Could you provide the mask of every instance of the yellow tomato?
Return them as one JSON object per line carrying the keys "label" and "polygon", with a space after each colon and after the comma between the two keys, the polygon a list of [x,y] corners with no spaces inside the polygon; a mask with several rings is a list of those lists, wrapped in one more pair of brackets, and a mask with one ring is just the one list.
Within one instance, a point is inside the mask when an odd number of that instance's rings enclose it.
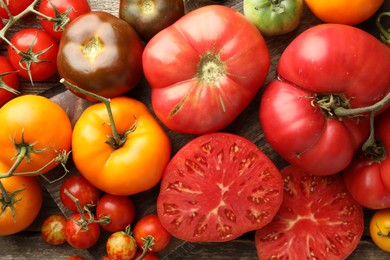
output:
{"label": "yellow tomato", "polygon": [[342,24],[355,25],[364,21],[370,18],[380,7],[383,4],[384,0],[352,0],[354,1],[346,0],[305,0],[306,4],[315,16],[321,20],[328,23],[338,23]]}
{"label": "yellow tomato", "polygon": [[379,210],[373,215],[371,219],[369,228],[371,237],[374,243],[381,249],[387,252],[390,252],[390,208]]}

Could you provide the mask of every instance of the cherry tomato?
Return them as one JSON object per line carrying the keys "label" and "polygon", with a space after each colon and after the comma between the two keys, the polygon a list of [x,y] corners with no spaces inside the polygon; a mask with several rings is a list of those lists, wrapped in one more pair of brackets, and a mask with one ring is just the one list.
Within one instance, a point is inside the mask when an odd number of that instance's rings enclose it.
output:
{"label": "cherry tomato", "polygon": [[306,4],[314,15],[323,21],[329,23],[338,23],[351,25],[355,25],[364,21],[371,17],[380,7],[383,4],[384,0],[356,0],[352,1],[346,0],[305,0]]}
{"label": "cherry tomato", "polygon": [[91,247],[98,241],[100,234],[100,226],[97,222],[93,222],[93,216],[85,212],[84,215],[86,221],[83,221],[80,213],[74,213],[71,217],[67,219],[65,226],[65,234],[67,242],[74,248],[82,249],[86,249]]}
{"label": "cherry tomato", "polygon": [[67,257],[66,260],[84,260],[84,258],[80,256],[69,256],[71,257]]}
{"label": "cherry tomato", "polygon": [[59,162],[56,158],[60,157],[69,152],[71,144],[72,126],[69,118],[64,109],[51,100],[45,97],[37,95],[23,95],[15,98],[6,103],[0,110],[0,121],[2,125],[0,128],[0,146],[1,148],[0,159],[9,170],[15,162],[14,158],[18,152],[21,157],[25,151],[24,158],[14,172],[32,172],[45,173],[57,166]]}
{"label": "cherry tomato", "polygon": [[[13,177],[1,178],[0,180],[14,202],[15,203],[6,202],[3,194],[0,189],[0,207],[1,211],[0,218],[0,236],[11,235],[20,232],[29,226],[36,218],[41,209],[43,198],[43,193],[36,176],[11,176]],[[9,170],[4,164],[0,162],[0,174]],[[14,217],[12,212],[14,209]]]}
{"label": "cherry tomato", "polygon": [[62,244],[66,242],[65,231],[65,226],[66,220],[65,216],[58,214],[55,214],[48,216],[44,221],[41,227],[41,233],[43,240],[47,243],[54,245],[58,245]]}
{"label": "cherry tomato", "polygon": [[77,17],[92,10],[87,0],[43,0],[39,6],[38,11],[46,16],[54,18],[58,20],[54,22],[46,19],[40,19],[39,21],[44,30],[48,33],[53,37],[59,40],[61,37],[64,30],[70,22],[71,22]]}
{"label": "cherry tomato", "polygon": [[3,56],[0,56],[0,107],[6,103],[8,101],[13,98],[18,94],[19,82],[18,74],[17,73],[13,68],[8,59]]}
{"label": "cherry tomato", "polygon": [[[150,252],[148,252],[139,260],[158,260],[159,258],[154,254]],[[136,259],[142,255],[143,253],[143,251],[138,250],[134,258],[135,259]]]}
{"label": "cherry tomato", "polygon": [[119,9],[119,17],[129,23],[136,31],[142,40],[147,41],[151,39],[156,34],[163,29],[169,26],[184,15],[184,4],[183,0],[145,0],[141,1],[137,0],[120,0]]}
{"label": "cherry tomato", "polygon": [[135,239],[128,233],[124,231],[119,231],[112,233],[107,240],[106,245],[106,249],[107,255],[110,259],[121,260],[128,260],[133,259],[136,253],[137,249],[137,245]]}
{"label": "cherry tomato", "polygon": [[[120,195],[130,195],[148,190],[156,185],[160,180],[165,167],[170,158],[171,150],[171,144],[167,135],[145,105],[141,101],[126,97],[111,98],[111,108],[118,133],[125,138],[124,144],[119,147],[113,147],[106,142],[113,140],[108,137],[113,136],[107,109],[103,103],[92,104],[81,114],[74,127],[72,142],[72,150],[73,160],[80,173],[95,186],[109,194]],[[92,164],[90,158],[95,158]]]}
{"label": "cherry tomato", "polygon": [[387,252],[390,252],[390,208],[386,208],[388,209],[382,209],[375,212],[370,221],[369,228],[370,235],[374,243],[381,249]]}
{"label": "cherry tomato", "polygon": [[[8,44],[8,56],[11,63],[15,70],[18,70],[19,75],[24,78],[33,81],[40,81],[48,79],[56,73],[57,73],[57,65],[58,43],[49,34],[42,30],[37,28],[26,28],[15,33],[9,41],[19,50],[17,51]],[[23,56],[28,56],[22,58],[22,55],[17,52],[22,52],[23,52]]]}
{"label": "cherry tomato", "polygon": [[96,215],[98,219],[104,218],[106,216],[110,217],[110,222],[107,224],[102,224],[101,227],[107,231],[112,232],[123,231],[126,227],[132,223],[135,217],[135,208],[133,203],[129,196],[124,196],[114,195],[108,194],[104,194],[99,200],[96,207]]}
{"label": "cherry tomato", "polygon": [[89,204],[91,208],[96,206],[100,196],[100,190],[93,185],[81,175],[77,174],[78,175],[73,175],[67,178],[62,184],[60,190],[60,197],[61,201],[65,207],[74,212],[78,212],[77,206],[73,200],[65,193],[65,189],[78,200],[79,205],[83,208]]}
{"label": "cherry tomato", "polygon": [[163,227],[157,215],[155,214],[150,214],[144,216],[135,223],[133,230],[133,235],[138,246],[138,248],[143,249],[144,240],[149,236],[153,237],[153,243],[151,247],[147,250],[151,252],[158,252],[165,248],[169,243],[171,238],[171,234]]}
{"label": "cherry tomato", "polygon": [[[5,3],[8,9],[13,16],[17,15],[23,11],[31,4],[35,1],[33,0],[0,0],[4,3]],[[0,7],[0,17],[4,18],[9,19],[9,16],[5,8],[4,7]]]}

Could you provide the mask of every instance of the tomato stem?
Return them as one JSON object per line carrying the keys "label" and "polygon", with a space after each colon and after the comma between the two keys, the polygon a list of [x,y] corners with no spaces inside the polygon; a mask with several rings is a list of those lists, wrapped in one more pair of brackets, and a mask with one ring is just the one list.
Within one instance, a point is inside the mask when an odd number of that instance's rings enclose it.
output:
{"label": "tomato stem", "polygon": [[0,192],[1,190],[0,202],[3,198],[4,201],[3,206],[2,204],[1,209],[3,209],[4,205],[8,204],[11,200],[11,199],[3,184],[0,178]]}
{"label": "tomato stem", "polygon": [[155,244],[154,237],[150,235],[146,236],[148,237],[142,237],[143,242],[142,246],[142,250],[143,250],[141,255],[136,258],[136,260],[142,260],[145,256],[146,255],[148,250],[152,250],[152,248]]}
{"label": "tomato stem", "polygon": [[63,78],[62,79],[61,77],[60,82],[61,83],[77,92],[84,94],[93,98],[103,103],[106,107],[110,121],[110,125],[112,130],[113,135],[112,138],[114,142],[112,143],[114,144],[109,143],[115,148],[117,148],[122,146],[124,142],[118,132],[116,126],[111,108],[111,102],[109,98],[106,98],[96,94],[83,89],[67,81]]}
{"label": "tomato stem", "polygon": [[376,19],[376,25],[379,31],[380,31],[380,35],[381,39],[385,44],[390,45],[390,28],[386,29],[383,26],[381,22],[382,22],[382,18],[386,16],[389,17],[390,17],[390,12],[383,12],[379,14]]}

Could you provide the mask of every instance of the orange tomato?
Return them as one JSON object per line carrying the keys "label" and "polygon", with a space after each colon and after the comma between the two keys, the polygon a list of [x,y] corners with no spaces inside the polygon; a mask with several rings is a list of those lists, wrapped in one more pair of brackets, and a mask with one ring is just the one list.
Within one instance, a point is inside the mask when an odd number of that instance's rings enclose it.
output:
{"label": "orange tomato", "polygon": [[384,1],[385,0],[352,0],[354,1],[346,0],[305,0],[305,2],[308,7],[316,17],[325,22],[330,23],[338,23],[342,24],[355,25],[364,21],[368,19],[380,8]]}
{"label": "orange tomato", "polygon": [[375,212],[370,221],[369,229],[371,237],[374,243],[381,249],[387,252],[390,252],[390,208],[386,208],[388,209],[382,209]]}
{"label": "orange tomato", "polygon": [[[150,189],[160,181],[164,169],[170,158],[171,150],[171,144],[169,138],[157,121],[142,102],[126,97],[111,98],[111,108],[118,133],[128,137],[121,147],[113,148],[108,142],[108,137],[113,135],[107,110],[103,103],[96,103],[87,108],[81,115],[74,126],[72,140],[72,154],[75,165],[81,174],[91,183],[101,190],[114,195],[130,195]],[[133,128],[133,131],[125,132]]]}
{"label": "orange tomato", "polygon": [[45,97],[36,95],[23,95],[15,98],[5,104],[0,110],[0,120],[1,124],[0,131],[0,146],[1,148],[0,159],[5,165],[8,170],[15,162],[15,156],[22,150],[22,146],[28,150],[32,149],[36,151],[29,152],[29,156],[25,156],[23,160],[14,172],[27,172],[36,171],[44,167],[39,173],[45,173],[57,166],[59,162],[50,162],[57,157],[59,152],[70,151],[72,128],[71,123],[69,118],[65,111],[57,104],[51,100]]}
{"label": "orange tomato", "polygon": [[[6,202],[2,191],[0,189],[0,207],[1,211],[0,216],[0,236],[15,234],[27,228],[36,218],[41,208],[43,199],[43,193],[36,176],[10,176],[12,177],[2,178],[0,180],[8,194],[14,192],[12,197],[15,216],[12,215],[12,209]],[[0,162],[0,172],[3,172],[7,170],[6,166]]]}

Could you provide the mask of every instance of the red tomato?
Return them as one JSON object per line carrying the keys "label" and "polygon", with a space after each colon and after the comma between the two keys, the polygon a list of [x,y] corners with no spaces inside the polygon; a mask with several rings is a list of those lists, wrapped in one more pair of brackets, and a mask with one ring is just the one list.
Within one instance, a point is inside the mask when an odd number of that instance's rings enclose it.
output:
{"label": "red tomato", "polygon": [[[44,31],[36,28],[26,28],[15,33],[10,40],[10,41],[23,55],[28,57],[23,57],[14,49],[8,44],[8,56],[12,65],[18,72],[21,77],[35,81],[45,80],[57,73],[57,65],[56,65],[58,49],[58,43],[48,34]],[[29,73],[31,73],[31,78],[29,74]],[[32,50],[28,51],[32,48]]]}
{"label": "red tomato", "polygon": [[77,199],[79,204],[82,208],[87,205],[96,206],[100,196],[100,190],[93,185],[86,179],[81,175],[74,175],[69,177],[65,180],[61,186],[60,191],[60,197],[61,201],[65,207],[74,212],[78,212],[77,206],[73,200],[65,193],[65,189],[66,190]]}
{"label": "red tomato", "polygon": [[140,220],[138,220],[133,229],[133,235],[139,249],[143,249],[144,241],[149,236],[153,237],[153,242],[151,247],[144,249],[151,252],[158,252],[164,249],[169,243],[171,238],[171,234],[163,227],[157,215],[153,214],[143,216]]}
{"label": "red tomato", "polygon": [[288,166],[280,172],[284,179],[284,189],[283,202],[276,216],[270,224],[256,231],[255,242],[258,253],[259,259],[345,259],[357,247],[362,235],[364,226],[362,208],[348,193],[340,175],[320,176],[312,175],[295,166]]}
{"label": "red tomato", "polygon": [[107,240],[106,245],[106,249],[107,255],[109,259],[122,260],[127,260],[134,259],[137,249],[137,245],[135,239],[129,234],[124,231],[119,231],[111,234]]}
{"label": "red tomato", "polygon": [[266,79],[270,64],[268,49],[262,36],[255,26],[248,21],[242,14],[228,7],[216,5],[212,5],[199,8],[186,14],[172,25],[161,31],[148,42],[143,53],[143,65],[145,76],[152,89],[152,106],[158,118],[169,128],[175,131],[184,133],[199,134],[220,130],[232,122],[244,109],[251,101]]}
{"label": "red tomato", "polygon": [[67,25],[77,17],[92,10],[87,0],[43,0],[39,6],[38,11],[46,16],[54,18],[58,20],[54,22],[46,19],[40,19],[39,21],[44,30],[48,33],[53,37],[59,40],[61,38],[63,30],[65,29]]}
{"label": "red tomato", "polygon": [[258,229],[269,223],[275,215],[282,201],[283,189],[283,182],[278,170],[271,160],[254,144],[245,138],[236,135],[225,133],[214,133],[200,136],[194,139],[181,148],[170,161],[163,175],[157,202],[157,213],[162,224],[174,237],[193,242],[226,241],[234,239],[249,231]]}
{"label": "red tomato", "polygon": [[13,68],[9,62],[8,59],[3,56],[0,56],[0,107],[6,103],[8,101],[13,98],[18,94],[19,82],[18,74],[17,73]]}
{"label": "red tomato", "polygon": [[58,245],[62,244],[66,242],[65,231],[65,226],[66,220],[65,216],[58,214],[55,214],[48,216],[44,221],[41,227],[41,234],[44,241],[50,244],[54,245]]}
{"label": "red tomato", "polygon": [[129,196],[124,196],[114,195],[108,194],[104,194],[100,199],[96,207],[96,215],[98,219],[100,219],[106,216],[110,217],[110,222],[107,224],[102,224],[101,227],[107,231],[112,232],[123,231],[126,227],[132,223],[135,217],[135,208],[133,203]]}
{"label": "red tomato", "polygon": [[260,107],[260,121],[265,137],[272,147],[285,159],[289,162],[305,169],[309,172],[316,175],[325,175],[337,173],[347,167],[356,151],[367,138],[369,130],[369,118],[366,113],[359,116],[342,116],[338,111],[343,108],[358,108],[370,106],[386,96],[389,91],[390,75],[387,71],[390,66],[390,53],[384,45],[370,34],[352,26],[333,24],[323,24],[310,28],[294,39],[282,54],[277,67],[278,77],[267,86],[262,96]]}
{"label": "red tomato", "polygon": [[[154,254],[149,252],[145,254],[140,260],[156,260],[160,259]],[[137,251],[136,256],[135,254],[135,259],[136,259],[142,255],[144,253],[141,251]]]}
{"label": "red tomato", "polygon": [[347,168],[343,171],[343,175],[346,186],[354,199],[365,207],[372,209],[382,209],[390,207],[390,123],[390,109],[389,109],[376,118],[375,127],[377,141],[375,146],[369,148],[358,155]]}
{"label": "red tomato", "polygon": [[[25,229],[34,221],[41,209],[43,198],[43,193],[40,185],[36,177],[32,176],[14,176],[6,178],[1,178],[2,183],[11,198],[13,199],[14,203],[5,201],[2,191],[0,189],[0,207],[1,211],[0,218],[0,236],[15,234]],[[0,162],[0,172],[3,173],[8,170],[4,164]],[[12,208],[14,209],[15,215],[12,214]]]}
{"label": "red tomato", "polygon": [[82,249],[86,249],[92,247],[96,243],[99,238],[100,234],[100,225],[92,220],[90,215],[88,213],[84,213],[86,221],[83,221],[80,213],[74,213],[71,217],[67,219],[65,226],[65,234],[67,242],[74,248]]}
{"label": "red tomato", "polygon": [[67,257],[66,260],[84,260],[84,258],[80,256],[69,256],[71,257]]}
{"label": "red tomato", "polygon": [[[13,16],[17,15],[23,11],[31,4],[35,1],[33,0],[0,0],[4,3],[5,3],[8,9]],[[0,7],[0,17],[8,19],[10,17],[9,16],[5,8],[4,7]]]}

